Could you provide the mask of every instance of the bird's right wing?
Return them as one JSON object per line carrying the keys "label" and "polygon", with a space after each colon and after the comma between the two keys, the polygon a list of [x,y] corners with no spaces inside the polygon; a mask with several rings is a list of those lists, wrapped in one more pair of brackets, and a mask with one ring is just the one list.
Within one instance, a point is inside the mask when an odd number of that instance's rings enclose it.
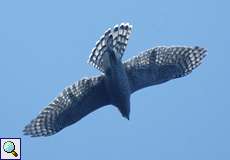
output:
{"label": "bird's right wing", "polygon": [[124,62],[125,69],[128,77],[130,86],[131,92],[134,92],[142,88],[147,87],[153,85],[162,83],[172,79],[182,77],[188,75],[194,69],[200,65],[202,60],[205,56],[206,49],[198,47],[184,47],[178,46],[176,47],[158,47],[150,49],[135,57]]}
{"label": "bird's right wing", "polygon": [[89,78],[85,78],[68,87],[46,107],[40,112],[40,114],[25,127],[24,132],[26,135],[37,136],[47,136],[52,135],[58,132],[64,128],[76,122],[88,114],[101,107],[110,104],[110,101],[106,90],[105,83],[105,75]]}

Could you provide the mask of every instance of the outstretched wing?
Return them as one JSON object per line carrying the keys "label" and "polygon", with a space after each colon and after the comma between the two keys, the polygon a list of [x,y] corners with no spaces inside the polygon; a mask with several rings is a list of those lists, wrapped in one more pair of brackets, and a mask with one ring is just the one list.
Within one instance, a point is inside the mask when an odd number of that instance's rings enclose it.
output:
{"label": "outstretched wing", "polygon": [[90,78],[85,78],[79,81],[68,87],[45,108],[41,112],[40,114],[25,127],[24,132],[26,135],[37,136],[47,136],[52,135],[58,132],[64,128],[76,122],[86,115],[103,106],[110,104],[110,102],[105,86],[105,78],[104,75]]}
{"label": "outstretched wing", "polygon": [[105,64],[107,59],[106,58],[104,55],[108,49],[112,49],[117,56],[121,58],[122,58],[123,54],[125,50],[131,33],[132,27],[129,23],[122,23],[118,26],[119,25],[115,25],[113,29],[109,28],[100,39],[100,40],[96,42],[96,47],[92,49],[92,52],[89,57],[88,63],[92,64],[94,67],[105,73],[105,68],[106,68]]}
{"label": "outstretched wing", "polygon": [[203,48],[197,47],[184,47],[179,46],[175,47],[158,47],[150,49],[135,57],[124,62],[125,67],[128,77],[130,85],[131,91],[134,92],[139,89],[153,85],[162,83],[172,79],[182,77],[187,75],[192,72],[193,69],[200,65],[202,60],[206,56],[205,52],[207,51]]}

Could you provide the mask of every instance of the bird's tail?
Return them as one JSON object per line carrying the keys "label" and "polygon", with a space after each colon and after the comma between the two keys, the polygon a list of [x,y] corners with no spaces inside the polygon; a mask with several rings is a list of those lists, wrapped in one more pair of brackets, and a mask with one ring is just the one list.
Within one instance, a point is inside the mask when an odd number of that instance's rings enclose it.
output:
{"label": "bird's tail", "polygon": [[105,72],[105,70],[107,66],[105,61],[107,56],[104,55],[108,52],[105,52],[109,49],[112,49],[117,56],[118,57],[121,59],[126,48],[130,34],[131,34],[132,27],[133,26],[128,23],[121,23],[120,25],[116,25],[112,28],[114,29],[109,28],[100,39],[96,44],[96,47],[92,49],[92,52],[89,57],[88,62],[89,63],[93,65],[96,68],[103,72]]}

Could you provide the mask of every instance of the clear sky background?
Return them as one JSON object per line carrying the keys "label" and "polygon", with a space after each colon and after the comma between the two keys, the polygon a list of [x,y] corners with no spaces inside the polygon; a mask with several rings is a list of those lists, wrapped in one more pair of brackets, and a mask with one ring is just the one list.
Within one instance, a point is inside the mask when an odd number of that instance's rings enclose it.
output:
{"label": "clear sky background", "polygon": [[[67,1],[49,0],[30,1],[22,0],[0,0],[0,98],[1,102],[0,109],[0,137],[22,137],[22,155],[24,160],[72,159],[87,160],[138,160],[142,159],[173,160],[230,160],[230,97],[229,93],[230,71],[229,61],[230,31],[229,8],[230,4],[229,0],[154,0],[150,1],[142,0],[91,1],[87,0],[83,1],[65,0]],[[46,105],[66,87],[84,76],[96,75],[100,72],[86,63],[89,55],[96,42],[106,29],[124,21],[133,24],[133,30],[124,59],[131,57],[149,48],[160,45],[197,45],[208,49],[208,55],[205,59],[203,64],[187,77],[171,81],[164,84],[147,88],[132,95],[131,100],[131,120],[129,121],[121,117],[117,109],[110,106],[101,109],[89,115],[76,124],[69,127],[54,136],[43,138],[32,138],[22,135],[23,128],[31,119],[35,118],[40,111]]]}

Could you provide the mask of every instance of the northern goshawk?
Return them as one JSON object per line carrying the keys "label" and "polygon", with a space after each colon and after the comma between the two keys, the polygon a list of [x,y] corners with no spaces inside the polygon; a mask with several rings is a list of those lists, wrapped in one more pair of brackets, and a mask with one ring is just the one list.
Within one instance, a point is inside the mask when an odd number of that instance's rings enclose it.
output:
{"label": "northern goshawk", "polygon": [[127,45],[131,33],[132,27],[129,23],[122,23],[120,24],[108,29],[96,44],[96,47],[93,49],[88,61],[91,64],[102,72],[102,74],[94,77],[84,78],[78,81],[72,85],[64,89],[64,91],[42,110],[39,115],[26,126],[24,130],[24,134],[34,137],[39,136],[49,136],[54,134],[66,127],[78,121],[85,116],[99,108],[111,104],[118,108],[123,117],[129,119],[130,109],[130,95],[137,90],[150,86],[163,83],[172,79],[179,78],[188,75],[194,69],[201,64],[202,59],[206,56],[204,48],[197,47],[175,46],[162,46],[149,49],[137,56],[123,62],[122,61],[122,57]]}

